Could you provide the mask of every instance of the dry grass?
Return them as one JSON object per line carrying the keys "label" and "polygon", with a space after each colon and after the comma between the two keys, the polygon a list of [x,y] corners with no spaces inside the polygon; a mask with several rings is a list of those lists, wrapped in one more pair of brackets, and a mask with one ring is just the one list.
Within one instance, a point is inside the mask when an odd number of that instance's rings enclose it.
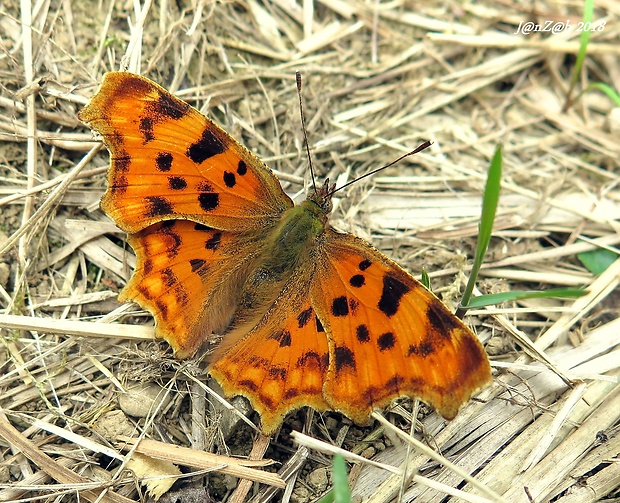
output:
{"label": "dry grass", "polygon": [[[606,96],[589,90],[563,111],[580,36],[575,30],[514,36],[521,21],[580,21],[580,3],[535,2],[535,12],[516,2],[375,3],[358,1],[209,3],[45,2],[34,5],[25,0],[0,5],[0,227],[4,234],[0,242],[0,501],[88,501],[135,501],[147,498],[137,479],[157,475],[148,488],[162,492],[180,475],[172,463],[194,468],[183,501],[208,501],[201,484],[215,501],[310,501],[326,490],[325,470],[334,448],[357,454],[349,474],[355,501],[441,501],[448,493],[469,501],[558,502],[618,501],[620,480],[620,386],[619,259],[597,277],[585,269],[575,254],[602,247],[616,252],[620,215],[620,112]],[[495,381],[448,424],[433,413],[420,415],[415,434],[459,468],[443,466],[402,436],[411,424],[411,403],[404,402],[385,415],[401,430],[381,420],[359,429],[336,414],[293,413],[272,445],[245,424],[225,438],[234,417],[217,400],[197,362],[176,362],[153,341],[148,317],[136,318],[133,306],[119,306],[114,299],[134,262],[113,224],[98,209],[108,157],[75,115],[93,93],[104,72],[122,67],[142,72],[209,114],[274,168],[290,194],[301,192],[308,170],[300,130],[293,70],[301,69],[305,80],[304,96],[313,161],[319,175],[345,181],[392,160],[426,139],[434,140],[433,148],[349,189],[334,214],[333,223],[367,238],[417,274],[425,267],[448,304],[458,298],[474,247],[481,192],[489,160],[498,141],[505,146],[505,173],[496,230],[478,288],[483,292],[586,284],[590,294],[575,301],[530,301],[478,311],[467,318],[486,345],[496,370]],[[593,19],[604,28],[594,32],[578,88],[600,81],[620,90],[620,7],[616,2],[600,1]],[[166,395],[144,419],[122,413],[119,401],[133,381],[151,381]],[[294,445],[289,432],[305,426],[313,440],[301,436]],[[281,462],[266,471],[263,457]],[[237,476],[264,484],[237,483]],[[462,472],[475,475],[475,487]]]}

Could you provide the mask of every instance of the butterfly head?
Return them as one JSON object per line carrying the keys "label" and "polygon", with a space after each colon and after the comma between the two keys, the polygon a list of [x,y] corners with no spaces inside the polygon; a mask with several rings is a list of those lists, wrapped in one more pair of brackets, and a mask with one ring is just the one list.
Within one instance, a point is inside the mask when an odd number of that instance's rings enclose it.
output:
{"label": "butterfly head", "polygon": [[323,214],[327,217],[331,212],[333,207],[332,200],[332,196],[335,190],[336,183],[330,184],[329,179],[326,179],[323,185],[317,188],[314,188],[308,196],[308,200],[312,202],[318,206]]}

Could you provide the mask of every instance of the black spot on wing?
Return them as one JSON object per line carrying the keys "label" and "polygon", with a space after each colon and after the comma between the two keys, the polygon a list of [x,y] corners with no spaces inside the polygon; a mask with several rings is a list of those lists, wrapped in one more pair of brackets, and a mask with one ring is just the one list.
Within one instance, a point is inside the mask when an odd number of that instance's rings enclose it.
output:
{"label": "black spot on wing", "polygon": [[168,306],[164,302],[160,300],[155,300],[155,304],[158,310],[159,315],[161,316],[164,321],[167,321],[168,317]]}
{"label": "black spot on wing", "polygon": [[157,100],[153,101],[149,108],[150,111],[157,116],[157,121],[160,122],[169,118],[177,120],[181,118],[188,113],[190,106],[186,103],[167,94],[160,94]]}
{"label": "black spot on wing", "polygon": [[155,123],[151,117],[145,116],[140,119],[139,130],[143,136],[143,140],[145,144],[155,139],[153,128]]}
{"label": "black spot on wing", "polygon": [[305,327],[311,318],[313,311],[311,307],[301,312],[297,317],[298,324],[298,328],[302,328]]}
{"label": "black spot on wing", "polygon": [[239,176],[244,176],[247,172],[247,165],[245,161],[241,160],[240,160],[237,167],[237,174],[241,175]]}
{"label": "black spot on wing", "polygon": [[296,388],[290,388],[285,391],[284,395],[284,399],[291,399],[296,397],[300,395],[302,393]]}
{"label": "black spot on wing", "polygon": [[172,287],[178,283],[178,278],[170,268],[164,268],[166,269],[162,269],[161,274],[162,280],[165,286],[170,287],[168,288]]}
{"label": "black spot on wing", "polygon": [[112,181],[109,187],[110,192],[115,196],[120,196],[126,193],[127,189],[129,185],[127,177],[121,172],[116,172]]}
{"label": "black spot on wing", "polygon": [[362,260],[359,264],[359,269],[362,271],[364,271],[370,267],[372,263],[369,260],[365,259],[366,260]]}
{"label": "black spot on wing", "polygon": [[383,278],[383,288],[381,297],[378,304],[378,307],[386,316],[391,317],[395,315],[399,308],[400,301],[404,295],[410,291],[409,287],[398,279],[387,273]]}
{"label": "black spot on wing", "polygon": [[236,178],[235,174],[231,172],[225,171],[223,177],[224,182],[227,187],[229,188],[233,188],[236,184]]}
{"label": "black spot on wing", "polygon": [[400,389],[405,382],[405,378],[397,374],[396,374],[386,382],[386,387],[388,388],[394,392]]}
{"label": "black spot on wing", "polygon": [[117,149],[115,155],[113,156],[114,166],[118,171],[126,172],[129,170],[132,160],[130,154],[123,148],[119,148],[121,149]]}
{"label": "black spot on wing", "polygon": [[171,153],[165,152],[161,152],[157,154],[155,161],[156,161],[156,170],[163,172],[169,172],[172,166],[173,157]]}
{"label": "black spot on wing", "polygon": [[153,297],[152,296],[148,288],[142,284],[138,284],[137,286],[136,284],[136,290],[146,299],[150,299]]}
{"label": "black spot on wing", "polygon": [[360,274],[355,274],[357,275],[352,276],[349,281],[350,285],[356,288],[359,288],[365,284],[365,280],[364,276]]}
{"label": "black spot on wing", "polygon": [[199,164],[212,157],[221,154],[226,150],[227,146],[221,139],[217,137],[208,126],[203,132],[199,140],[188,147],[186,154],[194,163]]}
{"label": "black spot on wing", "polygon": [[[267,369],[270,367],[271,363],[268,359],[254,355],[250,357],[248,361],[250,365],[256,368]],[[234,360],[237,361],[242,361],[240,360]]]}
{"label": "black spot on wing", "polygon": [[[188,112],[189,108],[188,104],[179,100],[168,94],[164,94],[160,93],[156,100],[151,101],[145,109],[144,115],[140,120],[139,129],[143,136],[145,144],[155,139],[154,130],[155,124],[161,123],[167,120],[172,119],[177,120],[181,118]],[[153,89],[146,89],[143,94],[149,94]]]}
{"label": "black spot on wing", "polygon": [[174,231],[174,227],[175,221],[171,220],[163,223],[157,233],[165,240],[166,246],[166,253],[169,258],[174,258],[178,255],[180,248],[182,244],[182,240],[179,234]]}
{"label": "black spot on wing", "polygon": [[286,369],[282,367],[275,366],[270,368],[268,372],[270,377],[277,380],[285,381],[287,376],[287,371]]}
{"label": "black spot on wing", "polygon": [[242,380],[240,381],[239,382],[239,386],[247,389],[253,392],[257,392],[258,388],[257,384],[250,380]]}
{"label": "black spot on wing", "polygon": [[356,365],[355,356],[352,351],[348,348],[343,346],[337,346],[335,349],[335,356],[336,372],[340,372],[343,368],[348,367],[352,369],[356,369]]}
{"label": "black spot on wing", "polygon": [[205,246],[206,249],[215,251],[219,248],[221,241],[222,233],[220,232],[216,232],[206,241]]}
{"label": "black spot on wing", "polygon": [[447,339],[451,339],[451,332],[455,329],[461,328],[461,322],[437,299],[433,299],[429,304],[427,310],[427,315],[430,326],[434,332],[438,333]]}
{"label": "black spot on wing", "polygon": [[146,258],[143,264],[143,271],[145,275],[146,275],[150,274],[153,270],[154,266],[153,262],[150,258]]}
{"label": "black spot on wing", "polygon": [[274,339],[278,341],[280,347],[287,347],[291,346],[291,335],[290,331],[286,330],[282,330],[269,336],[269,339]]}
{"label": "black spot on wing", "polygon": [[350,298],[349,301],[349,306],[351,313],[355,314],[356,313],[359,306],[359,302],[355,299],[354,298]]}
{"label": "black spot on wing", "polygon": [[214,192],[213,186],[207,181],[202,181],[197,185],[197,189],[199,192],[210,193]]}
{"label": "black spot on wing", "polygon": [[210,231],[214,230],[212,228],[202,224],[198,223],[197,222],[194,226],[194,230],[203,232],[206,231]]}
{"label": "black spot on wing", "polygon": [[180,283],[175,285],[174,290],[174,294],[178,304],[182,306],[187,306],[189,302],[189,298],[187,293],[181,284]]}
{"label": "black spot on wing", "polygon": [[321,358],[321,365],[323,366],[320,368],[324,370],[328,368],[329,364],[329,353],[327,352],[323,354]]}
{"label": "black spot on wing", "polygon": [[191,259],[190,261],[190,265],[193,273],[194,272],[195,272],[202,268],[205,265],[206,261],[202,259]]}
{"label": "black spot on wing", "polygon": [[174,258],[178,255],[180,248],[182,244],[182,240],[180,236],[177,234],[171,231],[170,236],[172,239],[172,244],[168,250],[167,249],[167,254],[170,258]]}
{"label": "black spot on wing", "polygon": [[198,201],[201,208],[206,212],[210,212],[216,209],[219,205],[219,194],[215,193],[201,193],[198,197]]}
{"label": "black spot on wing", "polygon": [[212,211],[219,206],[219,194],[214,191],[213,187],[210,183],[206,181],[202,181],[197,185],[197,189],[200,193],[198,197],[199,204],[203,210],[207,212]]}
{"label": "black spot on wing", "polygon": [[408,347],[407,356],[415,355],[420,356],[424,358],[435,352],[434,351],[434,347],[432,343],[424,341],[417,345],[413,345],[413,344]]}
{"label": "black spot on wing", "polygon": [[369,331],[366,325],[362,324],[356,327],[356,336],[358,341],[362,343],[369,342],[370,340]]}
{"label": "black spot on wing", "polygon": [[318,317],[317,315],[315,318],[316,325],[316,329],[318,333],[324,333],[325,331],[325,330],[321,322]]}
{"label": "black spot on wing", "polygon": [[171,176],[169,177],[168,178],[168,184],[170,189],[173,190],[183,190],[187,188],[187,183],[185,179],[183,177],[179,176]]}
{"label": "black spot on wing", "polygon": [[332,303],[331,311],[333,316],[340,317],[347,316],[349,312],[349,308],[346,296],[341,296],[334,299]]}
{"label": "black spot on wing", "polygon": [[386,332],[379,336],[377,340],[377,344],[380,351],[384,351],[393,348],[396,340],[394,334],[391,332]]}
{"label": "black spot on wing", "polygon": [[120,130],[115,130],[108,136],[108,142],[120,156],[126,156],[127,152],[125,148],[125,138],[123,134]]}
{"label": "black spot on wing", "polygon": [[320,367],[321,365],[321,358],[319,354],[314,351],[309,351],[305,353],[297,360],[296,365],[298,367],[303,367],[309,365],[313,365],[313,361],[315,366]]}
{"label": "black spot on wing", "polygon": [[147,196],[145,199],[147,204],[147,208],[145,214],[147,217],[151,217],[164,216],[173,213],[173,205],[169,200],[162,196]]}
{"label": "black spot on wing", "polygon": [[266,408],[274,411],[277,405],[272,397],[267,395],[263,393],[259,393],[259,401],[263,403],[265,407]]}

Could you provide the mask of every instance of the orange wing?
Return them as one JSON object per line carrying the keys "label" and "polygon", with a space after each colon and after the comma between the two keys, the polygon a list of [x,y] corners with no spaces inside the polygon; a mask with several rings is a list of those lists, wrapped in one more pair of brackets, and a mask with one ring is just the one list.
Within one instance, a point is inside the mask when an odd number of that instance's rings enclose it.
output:
{"label": "orange wing", "polygon": [[100,90],[78,116],[101,134],[111,154],[111,168],[108,174],[108,189],[103,197],[101,207],[125,232],[134,233],[154,223],[172,219],[188,219],[211,227],[238,232],[269,227],[279,215],[293,204],[269,168],[220,128],[192,107],[153,82],[141,76],[124,72],[106,73]]}
{"label": "orange wing", "polygon": [[137,264],[135,272],[119,296],[119,301],[133,300],[152,313],[156,321],[156,334],[170,343],[178,357],[191,357],[210,334],[224,329],[236,308],[241,284],[237,278],[245,276],[262,248],[255,238],[248,235],[216,230],[197,223],[184,220],[175,220],[155,224],[127,238],[137,256]]}
{"label": "orange wing", "polygon": [[402,396],[417,397],[430,405],[448,420],[454,418],[462,405],[477,391],[490,382],[490,366],[484,349],[474,334],[429,291],[396,264],[359,238],[327,229],[321,246],[323,258],[319,259],[311,287],[312,304],[328,335],[330,356],[330,364],[323,392],[326,400],[332,407],[361,424],[367,423],[372,409],[387,406],[393,399]]}
{"label": "orange wing", "polygon": [[285,286],[280,296],[258,325],[215,362],[209,372],[221,385],[226,395],[244,395],[249,399],[253,407],[261,416],[263,434],[272,434],[281,424],[287,412],[305,406],[310,406],[319,412],[331,409],[323,398],[322,390],[329,361],[326,334],[311,305],[308,294],[312,267],[308,267],[303,270],[299,270]]}

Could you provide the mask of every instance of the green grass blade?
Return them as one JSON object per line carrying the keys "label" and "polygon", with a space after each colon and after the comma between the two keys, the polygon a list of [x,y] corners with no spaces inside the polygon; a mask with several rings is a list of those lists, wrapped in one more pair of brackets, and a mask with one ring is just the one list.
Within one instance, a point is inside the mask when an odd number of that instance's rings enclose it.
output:
{"label": "green grass blade", "polygon": [[316,503],[334,503],[334,490],[332,489],[316,501]]}
{"label": "green grass blade", "polygon": [[420,280],[423,285],[428,289],[432,291],[430,278],[426,269],[422,269],[421,276]]}
{"label": "green grass blade", "polygon": [[332,476],[333,485],[332,489],[315,502],[318,503],[351,503],[351,492],[348,483],[348,477],[346,463],[343,457],[339,455],[335,455],[333,459],[333,478]]}
{"label": "green grass blade", "polygon": [[[580,36],[580,45],[572,75],[563,110],[566,111],[571,104],[571,95],[580,75],[585,59],[590,38],[590,30],[582,29]],[[583,22],[584,26],[591,26],[593,17],[594,5],[594,0],[584,0]]]}
{"label": "green grass blade", "polygon": [[467,306],[464,306],[465,309],[480,308],[505,302],[536,298],[577,298],[588,294],[587,290],[575,288],[560,288],[541,291],[515,291],[505,292],[480,296],[473,298]]}
{"label": "green grass blade", "polygon": [[333,461],[333,483],[334,503],[351,503],[351,492],[348,483],[348,479],[346,463],[343,457],[339,455],[335,455]]}
{"label": "green grass blade", "polygon": [[592,83],[588,85],[585,91],[593,90],[598,90],[602,92],[608,96],[612,100],[616,106],[620,107],[620,97],[616,90],[610,86],[604,83],[596,82],[597,83]]}
{"label": "green grass blade", "polygon": [[[469,304],[481,265],[482,265],[490,241],[498,203],[501,185],[502,169],[502,147],[499,143],[491,161],[486,184],[483,199],[481,218],[479,228],[477,247],[471,273],[461,302],[461,306]],[[459,307],[455,315],[462,318],[465,313],[466,309]]]}

